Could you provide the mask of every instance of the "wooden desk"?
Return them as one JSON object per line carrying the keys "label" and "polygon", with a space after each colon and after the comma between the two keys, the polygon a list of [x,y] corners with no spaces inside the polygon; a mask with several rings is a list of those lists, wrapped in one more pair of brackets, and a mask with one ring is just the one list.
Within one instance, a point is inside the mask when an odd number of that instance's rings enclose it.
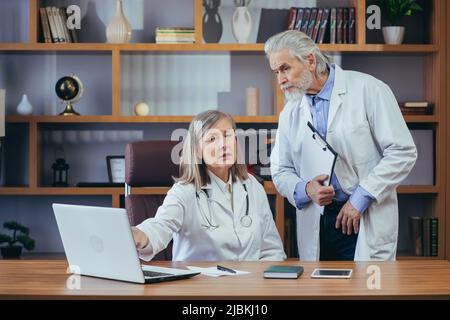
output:
{"label": "wooden desk", "polygon": [[[12,261],[0,260],[0,299],[148,299],[225,299],[229,300],[252,299],[394,299],[422,298],[429,299],[443,298],[450,299],[450,262],[438,260],[424,261],[402,261],[372,264],[379,266],[381,271],[381,290],[368,290],[367,285],[368,274],[367,268],[371,263],[331,262],[311,263],[295,261],[288,261],[275,264],[295,265],[303,265],[306,271],[298,280],[274,279],[266,279],[262,277],[263,270],[274,263],[268,262],[223,262],[223,265],[242,270],[250,271],[251,274],[240,276],[230,276],[215,278],[200,275],[190,279],[156,284],[143,285],[81,276],[81,290],[70,290],[65,286],[69,276],[66,272],[67,264],[66,260],[18,260]],[[327,267],[354,268],[352,279],[311,279],[310,274],[316,266]],[[210,262],[192,262],[188,263],[174,262],[154,262],[155,265],[181,267],[185,265],[192,265],[206,267],[216,265]]]}

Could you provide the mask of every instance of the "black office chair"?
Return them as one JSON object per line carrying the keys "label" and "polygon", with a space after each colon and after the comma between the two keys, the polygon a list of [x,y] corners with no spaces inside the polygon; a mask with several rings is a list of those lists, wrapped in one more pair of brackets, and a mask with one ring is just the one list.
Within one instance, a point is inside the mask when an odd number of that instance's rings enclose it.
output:
{"label": "black office chair", "polygon": [[[178,165],[174,164],[171,158],[171,154],[173,147],[179,143],[178,141],[140,141],[127,144],[125,155],[125,165],[126,169],[125,176],[125,205],[131,226],[137,225],[148,218],[154,217],[158,208],[163,202],[165,195],[152,195],[132,194],[133,187],[153,187],[172,186],[173,182],[172,176],[178,176]],[[167,248],[155,256],[153,260],[172,260],[172,241]]]}

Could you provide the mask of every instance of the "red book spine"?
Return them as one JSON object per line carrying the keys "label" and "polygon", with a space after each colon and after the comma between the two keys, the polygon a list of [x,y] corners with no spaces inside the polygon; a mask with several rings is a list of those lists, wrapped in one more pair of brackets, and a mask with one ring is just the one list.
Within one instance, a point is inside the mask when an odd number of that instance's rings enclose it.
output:
{"label": "red book spine", "polygon": [[346,44],[348,43],[348,12],[349,14],[348,8],[344,8],[343,11],[343,31],[342,29],[343,37],[343,43]]}
{"label": "red book spine", "polygon": [[314,29],[317,16],[318,9],[316,8],[312,8],[311,15],[308,28],[307,30],[307,34],[311,39],[312,37],[313,31]]}
{"label": "red book spine", "polygon": [[328,21],[330,12],[330,9],[324,9],[323,16],[322,14],[322,19],[320,28],[317,42],[320,44],[322,44],[324,40],[325,35],[327,28]]}
{"label": "red book spine", "polygon": [[336,8],[332,8],[330,12],[330,42],[331,44],[335,44],[336,43],[337,27],[337,12]]}
{"label": "red book spine", "polygon": [[295,25],[296,20],[297,10],[295,7],[291,7],[289,10],[288,25],[288,30],[293,30]]}
{"label": "red book spine", "polygon": [[349,26],[348,30],[349,34],[349,43],[352,44],[356,43],[356,39],[355,21],[355,8],[349,8]]}
{"label": "red book spine", "polygon": [[303,8],[298,8],[297,15],[296,23],[295,28],[296,30],[301,31],[302,23],[303,22],[304,10]]}
{"label": "red book spine", "polygon": [[337,11],[337,42],[338,44],[342,44],[343,42],[343,8],[338,8]]}
{"label": "red book spine", "polygon": [[313,32],[311,37],[314,42],[317,42],[317,38],[319,31],[319,30],[321,23],[323,13],[323,9],[319,8],[321,9],[318,9],[317,17]]}

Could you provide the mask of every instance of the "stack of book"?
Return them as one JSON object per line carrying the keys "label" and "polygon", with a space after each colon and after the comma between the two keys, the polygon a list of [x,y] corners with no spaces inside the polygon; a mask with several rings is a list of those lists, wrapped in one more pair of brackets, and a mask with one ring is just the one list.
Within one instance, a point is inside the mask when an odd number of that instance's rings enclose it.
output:
{"label": "stack of book", "polygon": [[413,254],[416,256],[438,256],[438,219],[434,217],[410,217],[410,236],[412,241],[413,249]]}
{"label": "stack of book", "polygon": [[195,41],[195,32],[194,28],[186,28],[182,27],[166,28],[156,27],[156,43],[194,43]]}
{"label": "stack of book", "polygon": [[39,9],[40,11],[41,24],[43,36],[45,43],[71,43],[78,42],[77,35],[74,29],[70,30],[67,26],[67,19],[66,8],[60,8],[47,6]]}
{"label": "stack of book", "polygon": [[356,32],[355,27],[355,7],[337,8],[300,8],[292,7],[289,9],[288,28],[290,30],[298,30],[308,35],[315,42],[320,44],[324,43],[339,44],[354,44]]}
{"label": "stack of book", "polygon": [[403,102],[399,103],[400,107],[400,109],[403,115],[427,115],[431,113],[431,111],[430,104],[426,101],[411,102],[413,101],[409,102]]}

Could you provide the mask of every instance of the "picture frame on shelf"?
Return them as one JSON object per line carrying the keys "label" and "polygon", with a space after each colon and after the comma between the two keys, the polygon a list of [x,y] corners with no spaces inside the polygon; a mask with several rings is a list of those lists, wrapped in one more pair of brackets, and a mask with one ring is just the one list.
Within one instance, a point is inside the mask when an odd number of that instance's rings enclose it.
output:
{"label": "picture frame on shelf", "polygon": [[108,172],[108,178],[110,183],[124,183],[125,181],[125,156],[121,155],[111,155],[106,157],[107,166]]}

